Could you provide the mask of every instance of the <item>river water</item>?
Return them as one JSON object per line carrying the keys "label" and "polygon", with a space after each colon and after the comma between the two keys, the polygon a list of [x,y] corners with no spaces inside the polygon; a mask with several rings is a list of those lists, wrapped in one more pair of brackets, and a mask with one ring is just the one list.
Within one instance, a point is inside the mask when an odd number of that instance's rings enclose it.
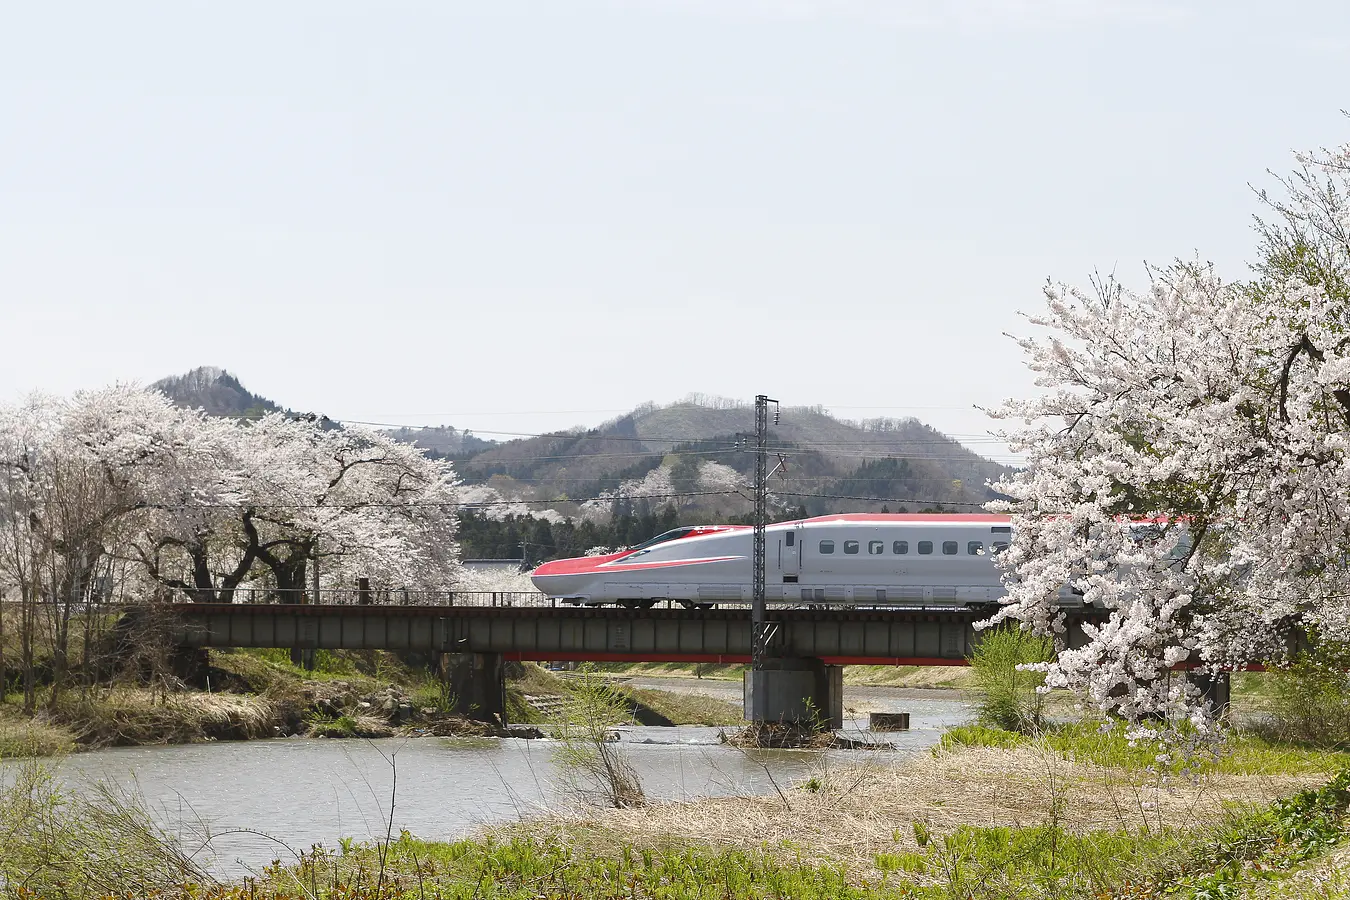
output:
{"label": "river water", "polygon": [[[214,836],[201,856],[221,875],[239,876],[315,843],[336,848],[339,836],[371,841],[386,834],[393,798],[392,829],[395,836],[402,828],[428,840],[461,837],[484,825],[514,821],[558,809],[567,802],[550,755],[555,744],[547,740],[424,738],[375,740],[282,739],[159,747],[120,748],[73,755],[60,762],[59,777],[73,787],[101,778],[138,792],[157,818],[192,846],[206,827]],[[833,767],[856,761],[891,762],[935,744],[943,729],[969,719],[969,705],[957,699],[908,699],[893,705],[911,714],[911,731],[873,735],[864,731],[866,720],[849,721],[842,734],[890,743],[893,748],[879,751],[742,751],[720,744],[717,728],[691,726],[620,728],[622,743],[650,798],[669,800],[768,793]]]}

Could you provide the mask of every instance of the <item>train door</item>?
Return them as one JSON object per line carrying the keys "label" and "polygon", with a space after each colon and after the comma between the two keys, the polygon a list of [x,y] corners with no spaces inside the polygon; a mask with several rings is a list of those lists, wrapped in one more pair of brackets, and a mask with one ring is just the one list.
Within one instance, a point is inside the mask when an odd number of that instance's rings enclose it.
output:
{"label": "train door", "polygon": [[794,524],[780,534],[778,544],[779,564],[783,584],[797,584],[801,566],[802,538],[802,526]]}

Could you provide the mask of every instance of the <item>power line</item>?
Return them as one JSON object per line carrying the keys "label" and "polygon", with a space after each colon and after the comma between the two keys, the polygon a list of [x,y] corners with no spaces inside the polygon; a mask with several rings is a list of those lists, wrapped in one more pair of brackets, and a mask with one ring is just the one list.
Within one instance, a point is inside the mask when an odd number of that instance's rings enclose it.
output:
{"label": "power line", "polygon": [[[527,432],[461,428],[455,428],[458,433],[476,435],[483,434],[500,435],[524,438],[549,438],[583,440],[596,440],[639,443],[707,443],[724,444],[729,442],[728,438],[636,436],[610,435],[563,431],[535,433]],[[943,445],[974,443],[1002,444],[1007,442],[985,434],[963,435],[961,440],[956,436],[949,436],[944,439],[925,438],[915,439],[897,437],[893,440],[851,440],[807,439],[793,442],[797,447],[850,446]],[[435,430],[443,426],[405,425],[349,419],[343,419],[341,423],[405,430]]]}
{"label": "power line", "polygon": [[771,493],[784,496],[876,502],[913,504],[922,505],[965,506],[983,508],[986,502],[972,502],[941,500],[924,500],[909,498],[892,498],[810,493],[775,490]]}
{"label": "power line", "polygon": [[696,496],[731,495],[740,493],[730,490],[630,495],[626,494],[580,498],[526,500],[522,499],[475,501],[413,501],[405,503],[381,502],[287,504],[242,502],[230,504],[221,503],[207,504],[154,504],[145,508],[162,511],[185,511],[218,509],[241,510],[302,509],[317,509],[338,511],[374,508],[406,509],[455,507],[462,508],[524,504],[552,504],[668,499]]}

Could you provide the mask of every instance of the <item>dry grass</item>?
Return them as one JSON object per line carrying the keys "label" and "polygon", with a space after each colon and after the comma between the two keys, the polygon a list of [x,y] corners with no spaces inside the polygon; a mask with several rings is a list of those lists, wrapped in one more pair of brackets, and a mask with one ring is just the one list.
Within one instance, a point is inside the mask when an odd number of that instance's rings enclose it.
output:
{"label": "dry grass", "polygon": [[52,719],[72,732],[77,742],[88,747],[127,745],[188,743],[210,739],[249,739],[270,736],[286,714],[283,702],[264,696],[199,693],[195,692],[161,695],[139,688],[115,688],[86,699],[72,697],[64,702],[51,715]]}
{"label": "dry grass", "polygon": [[866,666],[859,665],[845,667],[844,680],[846,685],[903,687],[923,689],[972,689],[975,685],[973,674],[969,666]]}
{"label": "dry grass", "polygon": [[1317,859],[1286,879],[1260,885],[1249,894],[1252,900],[1350,900],[1350,847],[1342,847]]}
{"label": "dry grass", "polygon": [[741,724],[744,720],[740,706],[715,697],[694,693],[679,693],[654,689],[638,689],[621,686],[624,694],[659,715],[678,725],[704,725],[713,726]]}
{"label": "dry grass", "polygon": [[1055,823],[1070,831],[1182,827],[1213,823],[1231,804],[1263,804],[1325,779],[1317,774],[1300,777],[1209,775],[1195,781],[1179,780],[1163,785],[1147,774],[1066,761],[1060,754],[1042,749],[965,748],[915,756],[905,761],[880,760],[833,770],[778,795],[708,799],[550,820],[542,825],[570,838],[591,843],[633,843],[658,848],[693,845],[780,852],[786,856],[838,862],[855,872],[872,870],[876,854],[917,849],[913,825],[918,821],[940,835],[961,826],[1033,826]]}
{"label": "dry grass", "polygon": [[47,756],[59,755],[72,749],[76,738],[69,730],[51,723],[27,718],[10,708],[0,705],[0,758]]}

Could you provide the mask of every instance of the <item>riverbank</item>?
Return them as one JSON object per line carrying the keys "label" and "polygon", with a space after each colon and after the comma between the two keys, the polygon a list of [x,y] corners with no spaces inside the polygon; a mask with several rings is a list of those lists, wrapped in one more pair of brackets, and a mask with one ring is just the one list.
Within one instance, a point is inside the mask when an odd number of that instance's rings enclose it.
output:
{"label": "riverbank", "polygon": [[[905,666],[851,665],[844,669],[845,685],[901,687],[936,690],[971,690],[975,685],[969,666]],[[652,663],[607,663],[595,666],[596,670],[607,674],[637,677],[684,678],[699,680],[741,681],[747,668],[743,665],[720,664]]]}
{"label": "riverbank", "polygon": [[[185,896],[184,884],[195,883],[191,896],[227,898],[521,898],[824,898],[936,900],[1155,898],[1254,900],[1276,897],[1345,899],[1343,861],[1350,779],[1336,773],[1347,757],[1273,745],[1251,736],[1238,736],[1219,754],[1162,770],[1144,765],[1152,751],[1086,724],[1061,727],[1037,739],[978,727],[952,730],[941,746],[907,757],[817,766],[813,774],[777,781],[765,796],[726,796],[610,810],[581,807],[482,830],[467,840],[424,842],[383,821],[365,823],[370,843],[343,841],[306,851],[284,847],[288,833],[277,833],[276,855],[285,860],[240,881],[218,883],[203,869],[194,844],[165,840],[119,791],[78,795],[29,787],[36,799],[0,797],[0,862],[13,878],[25,860],[42,859],[34,896],[57,896],[43,885],[94,884],[99,894]],[[88,841],[92,821],[118,824],[95,853],[53,852],[52,841]],[[35,834],[14,816],[25,809],[49,812],[57,830]],[[398,792],[384,795],[387,811],[407,789],[401,776]],[[118,854],[114,868],[104,850]]]}
{"label": "riverbank", "polygon": [[[212,652],[196,687],[178,683],[153,688],[135,684],[101,685],[67,691],[53,707],[43,695],[34,716],[24,716],[14,696],[0,705],[0,757],[43,756],[105,747],[263,739],[276,737],[503,736],[537,736],[536,726],[567,718],[577,682],[529,663],[511,667],[507,677],[507,726],[470,720],[449,712],[452,699],[435,675],[403,664],[391,653],[322,653],[313,671],[293,666],[284,651]],[[650,689],[617,687],[628,707],[629,721],[651,725],[731,725],[740,722],[740,707],[720,699]]]}

